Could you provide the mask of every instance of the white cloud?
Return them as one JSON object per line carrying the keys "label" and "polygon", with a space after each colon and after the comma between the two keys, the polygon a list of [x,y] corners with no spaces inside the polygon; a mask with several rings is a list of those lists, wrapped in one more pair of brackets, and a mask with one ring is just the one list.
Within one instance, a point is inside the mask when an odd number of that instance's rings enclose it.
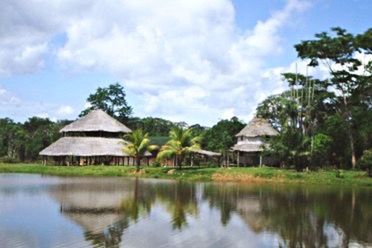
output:
{"label": "white cloud", "polygon": [[12,92],[6,89],[0,85],[0,118],[9,117],[14,118],[18,121],[23,121],[30,117],[35,116],[43,118],[48,118],[54,121],[59,119],[74,118],[75,111],[72,107],[67,105],[59,106],[55,104],[31,101],[25,100],[20,98]]}
{"label": "white cloud", "polygon": [[63,116],[70,115],[74,113],[74,111],[73,107],[66,105],[62,106],[60,106],[57,111],[57,114]]}
{"label": "white cloud", "polygon": [[235,116],[235,112],[234,108],[227,108],[229,109],[225,109],[222,113],[221,117],[224,119],[229,119]]}
{"label": "white cloud", "polygon": [[4,88],[0,85],[0,109],[6,108],[10,105],[16,106],[20,106],[21,102],[19,98],[18,98],[10,92]]}
{"label": "white cloud", "polygon": [[[301,1],[288,1],[284,8],[274,13],[266,21],[259,21],[253,30],[248,30],[242,34],[237,30],[234,21],[234,10],[231,2],[226,0],[210,1],[169,1],[161,5],[144,1],[128,1],[120,8],[116,8],[110,16],[101,15],[105,8],[97,7],[91,17],[74,23],[67,31],[68,42],[58,52],[60,60],[72,67],[97,68],[108,70],[122,78],[126,86],[143,97],[143,106],[135,108],[136,112],[143,115],[159,115],[177,120],[189,120],[193,121],[216,120],[224,117],[223,109],[236,109],[236,114],[246,119],[255,108],[257,103],[273,91],[283,89],[283,85],[263,76],[266,70],[265,65],[266,56],[280,51],[280,39],[278,32],[295,13],[308,7],[308,3]],[[117,16],[122,16],[118,21]]]}
{"label": "white cloud", "polygon": [[92,106],[91,103],[87,102],[85,102],[84,105],[84,109],[90,108]]}
{"label": "white cloud", "polygon": [[49,114],[45,112],[41,113],[37,113],[35,116],[41,118],[49,118]]}
{"label": "white cloud", "polygon": [[[2,40],[2,45],[6,42],[9,46],[0,46],[0,61],[11,61],[0,65],[0,73],[15,73],[26,72],[42,67],[45,62],[43,56],[46,51],[54,52],[61,64],[70,70],[92,70],[107,71],[122,79],[126,87],[143,101],[141,106],[134,106],[135,114],[160,116],[176,120],[184,120],[190,123],[196,122],[210,124],[226,116],[232,108],[234,114],[246,120],[251,116],[258,102],[272,92],[282,90],[285,86],[275,77],[270,77],[271,70],[267,68],[265,59],[281,52],[281,39],[278,33],[295,14],[308,8],[308,2],[297,0],[288,0],[283,8],[275,12],[268,19],[258,21],[254,28],[247,30],[238,30],[235,21],[235,11],[231,0],[164,0],[160,2],[153,0],[128,0],[88,1],[81,3],[74,1],[51,1],[45,2],[25,1],[6,1],[1,4],[6,9],[2,26],[3,33],[7,38]],[[52,49],[52,38],[59,34],[64,34],[67,38],[56,50]],[[18,32],[10,32],[9,27],[17,27]],[[15,13],[22,11],[28,14],[22,17]]]}

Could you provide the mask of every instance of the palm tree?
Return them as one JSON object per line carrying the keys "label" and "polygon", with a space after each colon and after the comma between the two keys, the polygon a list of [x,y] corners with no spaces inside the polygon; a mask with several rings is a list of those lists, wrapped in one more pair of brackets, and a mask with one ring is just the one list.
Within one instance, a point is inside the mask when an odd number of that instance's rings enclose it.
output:
{"label": "palm tree", "polygon": [[175,166],[177,166],[181,169],[182,160],[186,154],[196,150],[200,150],[200,136],[193,137],[192,133],[192,129],[184,129],[176,127],[170,131],[169,136],[170,140],[164,145],[162,147],[157,157],[159,159],[169,158],[173,157],[175,162]]}
{"label": "palm tree", "polygon": [[157,148],[157,146],[155,145],[150,145],[150,141],[148,133],[144,133],[141,129],[138,129],[124,136],[124,139],[128,141],[130,143],[125,144],[124,148],[123,146],[123,151],[129,155],[135,157],[136,161],[136,171],[138,172],[140,168],[140,164],[141,158],[145,156],[146,152],[152,151],[153,150]]}

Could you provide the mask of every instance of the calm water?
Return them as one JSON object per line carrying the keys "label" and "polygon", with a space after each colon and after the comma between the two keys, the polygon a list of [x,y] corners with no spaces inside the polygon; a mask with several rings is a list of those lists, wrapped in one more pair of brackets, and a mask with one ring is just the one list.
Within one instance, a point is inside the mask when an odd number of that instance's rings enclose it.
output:
{"label": "calm water", "polygon": [[345,188],[274,186],[262,186],[185,183],[161,180],[143,180],[116,178],[73,178],[15,174],[0,174],[0,247],[279,247],[365,247],[372,246],[372,190],[360,188]]}

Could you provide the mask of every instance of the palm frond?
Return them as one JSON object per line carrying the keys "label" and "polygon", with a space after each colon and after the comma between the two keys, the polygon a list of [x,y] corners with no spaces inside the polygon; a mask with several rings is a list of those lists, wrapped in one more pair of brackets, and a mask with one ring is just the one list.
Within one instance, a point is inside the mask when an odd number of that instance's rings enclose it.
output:
{"label": "palm frond", "polygon": [[158,153],[157,158],[157,159],[162,160],[167,159],[165,158],[170,158],[174,156],[176,154],[174,150],[170,150],[166,149],[164,150],[162,150]]}
{"label": "palm frond", "polygon": [[125,138],[129,143],[124,144],[123,150],[124,152],[131,156],[144,156],[147,151],[149,151],[150,144],[150,140],[147,133],[144,133],[141,129],[137,129],[131,133],[124,136],[124,140]]}

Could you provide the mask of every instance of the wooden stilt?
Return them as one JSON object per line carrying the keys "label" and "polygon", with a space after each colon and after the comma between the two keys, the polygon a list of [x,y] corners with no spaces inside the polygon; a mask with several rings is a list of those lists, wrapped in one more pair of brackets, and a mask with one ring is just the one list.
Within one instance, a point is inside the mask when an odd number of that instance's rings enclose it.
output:
{"label": "wooden stilt", "polygon": [[237,166],[240,167],[240,153],[238,150],[237,155]]}
{"label": "wooden stilt", "polygon": [[262,167],[262,154],[260,154],[259,157],[259,167]]}

